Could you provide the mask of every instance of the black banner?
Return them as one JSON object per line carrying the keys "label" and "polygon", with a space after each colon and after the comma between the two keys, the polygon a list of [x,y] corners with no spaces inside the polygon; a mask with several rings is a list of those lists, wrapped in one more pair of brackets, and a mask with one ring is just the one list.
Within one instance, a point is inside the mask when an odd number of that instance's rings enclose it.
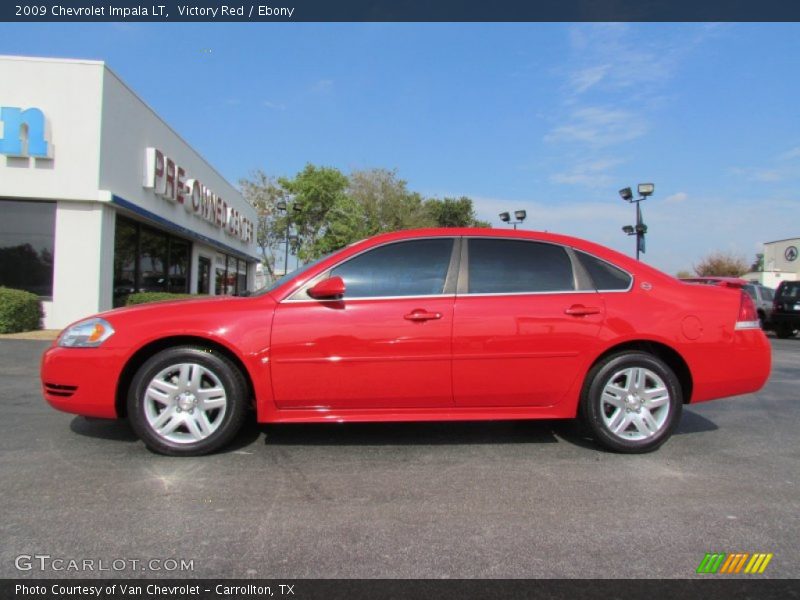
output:
{"label": "black banner", "polygon": [[650,600],[654,597],[668,597],[685,599],[730,600],[789,600],[800,597],[800,587],[797,580],[759,580],[732,577],[694,580],[283,580],[100,580],[1,580],[0,595],[2,599],[77,600],[93,598],[146,600],[263,600],[269,598],[299,600],[398,600],[405,599],[454,600],[509,600],[516,599],[567,600],[594,600],[637,599]]}
{"label": "black banner", "polygon": [[122,21],[183,22],[199,21],[244,22],[392,22],[545,22],[658,21],[662,22],[737,21],[800,21],[800,2],[793,0],[580,0],[496,0],[491,2],[474,0],[267,0],[222,2],[181,0],[156,0],[150,4],[128,0],[48,0],[44,2],[18,0],[0,3],[0,21],[56,22]]}

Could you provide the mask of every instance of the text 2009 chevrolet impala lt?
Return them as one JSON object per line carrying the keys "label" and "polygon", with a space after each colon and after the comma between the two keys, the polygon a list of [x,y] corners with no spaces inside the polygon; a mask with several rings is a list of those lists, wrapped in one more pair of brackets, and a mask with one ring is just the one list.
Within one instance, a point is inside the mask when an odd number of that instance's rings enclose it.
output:
{"label": "text 2009 chevrolet impala lt", "polygon": [[739,289],[686,284],[623,255],[587,241],[554,234],[483,229],[433,229],[385,234],[353,245],[309,265],[254,295],[161,303],[109,311],[69,326],[43,357],[41,372],[44,396],[56,409],[93,417],[128,417],[139,436],[155,451],[176,456],[210,453],[232,440],[252,407],[259,422],[289,423],[306,422],[526,419],[582,417],[599,444],[619,452],[650,452],[665,442],[679,422],[682,405],[756,391],[764,385],[770,371],[771,353],[750,297]]}

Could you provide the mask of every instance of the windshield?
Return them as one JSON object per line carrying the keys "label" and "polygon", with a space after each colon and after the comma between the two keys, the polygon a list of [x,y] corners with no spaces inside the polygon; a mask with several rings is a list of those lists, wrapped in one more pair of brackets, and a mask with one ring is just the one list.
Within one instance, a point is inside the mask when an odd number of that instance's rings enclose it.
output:
{"label": "windshield", "polygon": [[299,268],[284,275],[273,282],[273,283],[253,292],[251,295],[256,296],[266,294],[276,289],[285,283],[294,278],[299,276],[331,256],[334,253],[328,253],[313,261],[304,265]]}

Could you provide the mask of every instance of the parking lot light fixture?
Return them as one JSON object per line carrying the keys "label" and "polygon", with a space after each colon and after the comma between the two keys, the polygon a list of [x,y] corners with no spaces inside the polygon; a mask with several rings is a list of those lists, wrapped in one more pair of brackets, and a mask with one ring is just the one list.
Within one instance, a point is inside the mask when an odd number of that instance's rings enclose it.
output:
{"label": "parking lot light fixture", "polygon": [[652,195],[654,192],[654,184],[650,183],[644,183],[638,185],[638,190],[637,188],[638,194],[642,197],[646,197]]}
{"label": "parking lot light fixture", "polygon": [[634,198],[630,187],[622,188],[619,192],[620,197],[625,201],[636,205],[636,226],[628,225],[622,227],[622,231],[627,235],[636,235],[636,259],[640,260],[640,253],[645,253],[645,235],[647,232],[647,227],[642,221],[642,215],[640,203],[654,193],[654,183],[640,183],[637,187],[639,198]]}
{"label": "parking lot light fixture", "polygon": [[510,223],[516,231],[518,225],[522,223],[527,217],[527,212],[524,210],[515,210],[514,215],[515,221],[511,221],[511,216],[510,212],[503,212],[499,214],[500,219],[505,223]]}

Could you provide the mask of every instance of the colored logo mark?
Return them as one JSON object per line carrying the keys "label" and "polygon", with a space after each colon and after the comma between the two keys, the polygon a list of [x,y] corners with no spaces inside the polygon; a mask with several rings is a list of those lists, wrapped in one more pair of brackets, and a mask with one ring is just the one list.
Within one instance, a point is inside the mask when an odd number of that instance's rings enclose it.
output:
{"label": "colored logo mark", "polygon": [[773,553],[706,553],[696,571],[699,574],[736,574],[740,573],[751,574],[759,574],[764,572],[773,557]]}
{"label": "colored logo mark", "polygon": [[37,108],[30,108],[23,110],[17,107],[0,107],[0,120],[3,124],[3,137],[0,137],[0,154],[16,157],[52,158],[52,147],[46,137],[46,120],[43,112]]}

